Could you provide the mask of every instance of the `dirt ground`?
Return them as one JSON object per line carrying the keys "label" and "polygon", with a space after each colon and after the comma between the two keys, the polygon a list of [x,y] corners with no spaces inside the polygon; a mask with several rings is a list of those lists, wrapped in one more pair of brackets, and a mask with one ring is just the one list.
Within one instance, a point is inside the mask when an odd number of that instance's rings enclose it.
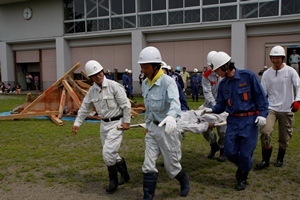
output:
{"label": "dirt ground", "polygon": [[[130,199],[133,200],[138,199],[142,199],[142,191],[138,191],[134,194],[132,191],[128,192],[128,189],[119,187],[114,194],[107,194],[104,187],[97,184],[88,186],[90,187],[84,191],[80,191],[79,187],[73,188],[65,188],[67,187],[56,185],[58,186],[49,187],[42,184],[38,184],[19,182],[9,183],[9,190],[0,189],[0,199],[3,200],[100,200],[98,199],[105,200]],[[126,198],[123,197],[126,196]]]}

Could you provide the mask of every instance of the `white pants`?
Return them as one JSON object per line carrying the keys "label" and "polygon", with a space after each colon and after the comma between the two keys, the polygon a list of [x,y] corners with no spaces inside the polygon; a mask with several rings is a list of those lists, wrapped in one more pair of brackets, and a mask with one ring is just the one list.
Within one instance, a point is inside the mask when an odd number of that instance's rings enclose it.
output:
{"label": "white pants", "polygon": [[122,124],[122,117],[121,119],[116,121],[108,122],[101,121],[100,130],[100,136],[103,148],[102,153],[104,161],[105,162],[107,166],[112,166],[123,159],[119,156],[118,152],[122,142],[124,130],[117,130],[117,126]]}
{"label": "white pants", "polygon": [[181,133],[177,130],[170,134],[165,133],[165,126],[159,127],[153,123],[151,123],[148,129],[148,132],[145,137],[146,148],[145,149],[145,157],[144,162],[142,168],[143,173],[158,173],[156,166],[156,162],[160,154],[163,156],[164,166],[167,173],[170,178],[174,178],[181,171],[182,167],[180,161],[182,156],[181,149]]}

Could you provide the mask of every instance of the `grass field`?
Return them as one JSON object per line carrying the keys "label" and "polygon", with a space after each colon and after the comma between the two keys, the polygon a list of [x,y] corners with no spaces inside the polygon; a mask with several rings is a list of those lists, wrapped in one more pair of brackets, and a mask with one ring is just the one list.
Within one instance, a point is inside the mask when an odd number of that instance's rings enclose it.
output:
{"label": "grass field", "polygon": [[[144,156],[144,130],[140,128],[133,128],[125,133],[122,145],[120,149],[120,155],[125,157],[132,180],[127,184],[120,186],[115,194],[107,196],[105,191],[108,181],[107,169],[103,161],[101,153],[102,149],[99,137],[99,123],[84,122],[76,136],[71,131],[73,121],[64,121],[64,126],[58,126],[47,119],[21,119],[15,120],[0,121],[0,199],[4,194],[9,200],[10,193],[14,191],[15,183],[32,187],[36,185],[52,188],[65,188],[72,192],[87,193],[93,193],[100,199],[106,199],[142,199],[142,173],[141,168]],[[189,175],[191,183],[191,189],[188,197],[184,199],[300,199],[300,172],[299,163],[300,159],[299,130],[299,113],[297,113],[293,135],[284,160],[284,165],[281,169],[274,166],[278,148],[277,141],[277,130],[274,131],[272,142],[274,149],[269,169],[261,171],[252,170],[249,175],[248,185],[245,191],[234,191],[236,166],[228,161],[221,163],[214,159],[210,160],[205,157],[211,148],[201,135],[185,132],[186,136],[182,143],[182,164],[185,170]],[[170,180],[161,166],[162,158],[158,162],[159,175],[155,199],[183,199],[178,197],[179,189],[179,184],[177,180]],[[0,95],[0,112],[8,111],[25,102],[27,95]],[[261,161],[260,141],[253,156],[255,164]],[[188,102],[191,109],[197,109],[202,102],[192,102],[189,97]],[[143,115],[132,119],[132,124],[143,122]],[[135,101],[142,102],[142,97],[135,97]],[[25,199],[21,195],[19,199]],[[50,197],[44,199],[56,199]]]}

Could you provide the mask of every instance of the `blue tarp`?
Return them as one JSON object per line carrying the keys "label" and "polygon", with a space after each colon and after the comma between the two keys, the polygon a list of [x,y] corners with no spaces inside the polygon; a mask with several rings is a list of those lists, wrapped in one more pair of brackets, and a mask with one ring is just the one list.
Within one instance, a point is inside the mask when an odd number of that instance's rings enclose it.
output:
{"label": "blue tarp", "polygon": [[[64,116],[60,119],[63,121],[75,121],[75,117],[68,117]],[[0,113],[0,116],[7,116],[11,115],[11,111],[7,111],[9,112],[4,112]],[[37,117],[33,117],[31,118],[38,119],[49,119],[49,117],[45,116],[35,116]],[[89,122],[98,122],[98,123],[101,121],[97,120],[93,120],[87,119],[84,121]]]}

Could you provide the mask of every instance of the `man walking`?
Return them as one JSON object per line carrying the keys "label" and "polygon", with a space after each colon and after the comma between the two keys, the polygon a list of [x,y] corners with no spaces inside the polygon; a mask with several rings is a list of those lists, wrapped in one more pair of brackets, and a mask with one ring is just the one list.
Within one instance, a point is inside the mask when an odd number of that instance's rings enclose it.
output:
{"label": "man walking", "polygon": [[[118,186],[130,180],[125,159],[119,156],[118,152],[123,138],[124,130],[130,129],[131,109],[131,105],[127,97],[123,86],[115,81],[106,78],[102,67],[100,63],[94,60],[89,60],[85,66],[85,73],[91,78],[94,83],[84,98],[73,126],[72,131],[76,134],[80,126],[89,113],[91,112],[94,106],[98,115],[101,119],[100,130],[100,136],[103,148],[102,153],[104,161],[107,165],[109,177],[109,184],[106,191],[110,193],[114,192]],[[121,175],[121,179],[118,183],[118,171]],[[122,126],[123,130],[118,130],[116,126]]]}

